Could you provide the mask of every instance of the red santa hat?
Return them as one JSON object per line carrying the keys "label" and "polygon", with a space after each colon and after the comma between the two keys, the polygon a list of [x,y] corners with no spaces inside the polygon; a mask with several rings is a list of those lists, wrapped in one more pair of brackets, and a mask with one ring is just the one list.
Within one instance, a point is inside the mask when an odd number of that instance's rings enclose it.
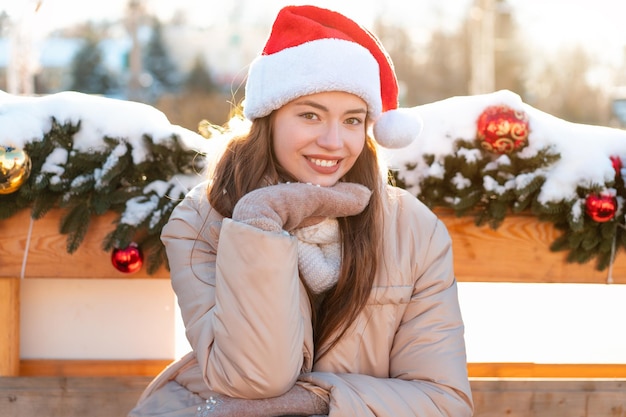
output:
{"label": "red santa hat", "polygon": [[377,38],[366,29],[339,13],[314,6],[287,6],[278,13],[268,40],[261,54],[254,60],[249,68],[244,105],[244,115],[250,120],[266,116],[293,100],[304,95],[330,91],[343,91],[357,95],[367,103],[369,116],[374,120],[373,132],[375,140],[383,147],[400,148],[408,145],[420,134],[422,124],[419,117],[407,109],[398,109],[398,85],[392,61]]}

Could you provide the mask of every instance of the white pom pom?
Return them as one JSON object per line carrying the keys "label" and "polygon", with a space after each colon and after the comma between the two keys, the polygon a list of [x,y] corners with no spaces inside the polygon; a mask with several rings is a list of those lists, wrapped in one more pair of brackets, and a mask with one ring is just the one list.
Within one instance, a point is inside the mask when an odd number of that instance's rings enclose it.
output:
{"label": "white pom pom", "polygon": [[378,118],[373,127],[374,137],[378,144],[386,148],[394,149],[406,147],[418,137],[422,129],[423,122],[413,109],[399,108],[385,112]]}

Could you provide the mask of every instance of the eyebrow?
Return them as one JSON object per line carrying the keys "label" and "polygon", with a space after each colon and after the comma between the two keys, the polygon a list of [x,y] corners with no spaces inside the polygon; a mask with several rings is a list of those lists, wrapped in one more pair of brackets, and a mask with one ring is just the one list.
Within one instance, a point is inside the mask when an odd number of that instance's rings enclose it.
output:
{"label": "eyebrow", "polygon": [[[295,105],[304,106],[310,106],[326,112],[330,111],[327,107],[317,102],[310,100],[303,100],[295,103],[294,102]],[[350,109],[344,112],[344,114],[366,114],[367,110],[366,109],[361,107],[361,108]]]}

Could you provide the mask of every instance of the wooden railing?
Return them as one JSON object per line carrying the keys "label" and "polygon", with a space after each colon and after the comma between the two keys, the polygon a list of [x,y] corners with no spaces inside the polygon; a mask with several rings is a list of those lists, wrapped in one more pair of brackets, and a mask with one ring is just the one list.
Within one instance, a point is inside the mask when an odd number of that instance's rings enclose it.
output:
{"label": "wooden railing", "polygon": [[[31,232],[29,212],[22,212],[8,220],[0,221],[0,330],[0,375],[9,378],[0,378],[0,415],[20,416],[41,415],[71,417],[81,415],[84,405],[78,399],[99,393],[98,401],[106,401],[107,396],[118,399],[119,407],[113,411],[111,403],[92,416],[122,416],[150,379],[171,362],[171,358],[152,360],[57,360],[20,358],[20,284],[22,279],[43,278],[142,279],[169,279],[169,272],[164,267],[151,276],[144,271],[131,275],[119,273],[112,266],[108,255],[101,250],[102,239],[111,229],[113,214],[93,218],[87,237],[76,253],[66,254],[66,237],[58,233],[61,212],[53,209],[44,219],[33,222]],[[468,367],[476,406],[476,416],[602,416],[607,415],[626,416],[626,364],[545,364],[523,363],[470,363]],[[452,235],[457,279],[462,282],[573,283],[607,283],[608,271],[596,271],[593,264],[572,264],[565,262],[565,253],[552,253],[548,247],[559,234],[550,223],[539,223],[535,217],[520,215],[508,217],[496,231],[487,226],[477,227],[471,217],[456,217],[447,211],[438,211]],[[626,257],[619,253],[612,268],[612,283],[626,284]],[[62,409],[64,413],[42,414],[33,411],[38,407],[47,407],[48,411]],[[54,406],[60,400],[59,391],[66,402],[63,406]],[[29,252],[24,263],[26,246]]]}
{"label": "wooden railing", "polygon": [[[475,226],[473,217],[456,217],[448,211],[438,211],[439,215],[445,223],[452,237],[457,279],[461,282],[577,283],[606,283],[608,271],[597,271],[592,263],[582,264],[566,263],[564,252],[551,252],[548,247],[560,233],[550,223],[537,221],[536,217],[523,215],[509,216],[496,231],[488,226]],[[28,259],[23,278],[120,278],[129,279],[142,278],[169,279],[169,272],[163,267],[153,275],[149,275],[143,270],[131,275],[122,274],[112,268],[108,255],[101,250],[102,239],[112,228],[113,215],[104,215],[93,218],[85,241],[74,254],[66,254],[66,237],[58,233],[61,212],[53,210],[42,220],[34,221],[29,244]],[[30,214],[25,210],[8,220],[0,221],[0,277],[21,277],[24,253],[29,233]],[[626,256],[618,255],[612,269],[614,283],[626,284]],[[504,257],[497,254],[510,254]]]}

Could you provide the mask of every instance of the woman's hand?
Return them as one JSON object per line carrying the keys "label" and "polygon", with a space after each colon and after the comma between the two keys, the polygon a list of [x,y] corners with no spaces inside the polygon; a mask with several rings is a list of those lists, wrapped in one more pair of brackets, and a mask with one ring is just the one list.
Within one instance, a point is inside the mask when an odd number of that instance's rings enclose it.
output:
{"label": "woman's hand", "polygon": [[290,391],[279,397],[255,400],[240,399],[221,396],[212,397],[203,404],[198,407],[196,417],[265,417],[288,416],[301,416],[324,415],[328,415],[328,406],[324,400],[299,385],[295,385]]}
{"label": "woman's hand", "polygon": [[334,218],[351,216],[361,213],[369,202],[371,191],[366,187],[360,184],[350,183],[338,183],[331,187],[324,187],[301,183],[287,183],[269,186],[254,190],[243,196],[235,206],[232,218],[267,231],[279,232],[283,230],[290,231],[302,226],[306,220],[307,225],[311,224],[310,219],[315,218],[319,221],[326,217]]}

